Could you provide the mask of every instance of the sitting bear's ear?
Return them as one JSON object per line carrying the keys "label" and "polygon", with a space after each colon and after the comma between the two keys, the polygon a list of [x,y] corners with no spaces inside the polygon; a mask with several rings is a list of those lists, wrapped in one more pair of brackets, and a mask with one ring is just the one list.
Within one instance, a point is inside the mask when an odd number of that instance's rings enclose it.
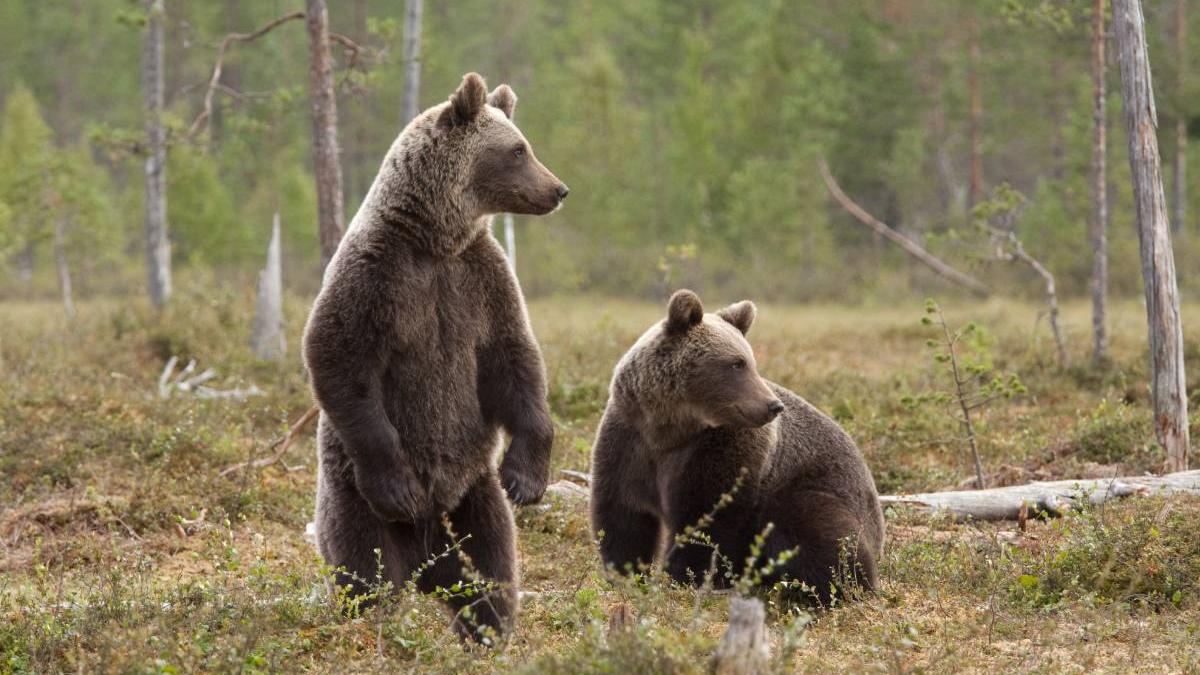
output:
{"label": "sitting bear's ear", "polygon": [[479,74],[471,72],[465,75],[461,85],[450,98],[450,106],[444,111],[439,119],[439,123],[446,126],[457,126],[469,123],[475,119],[486,104],[487,91],[485,82]]}
{"label": "sitting bear's ear", "polygon": [[487,97],[487,103],[492,106],[498,108],[503,111],[507,118],[512,119],[518,99],[513,90],[506,84],[501,84],[494,89]]}
{"label": "sitting bear's ear", "polygon": [[746,334],[756,318],[756,307],[752,301],[745,300],[729,306],[718,311],[717,315],[724,320],[736,327],[742,334]]}
{"label": "sitting bear's ear", "polygon": [[666,324],[666,329],[669,334],[680,334],[685,333],[692,327],[700,323],[703,319],[704,311],[700,300],[694,292],[686,289],[682,289],[675,292],[670,299]]}

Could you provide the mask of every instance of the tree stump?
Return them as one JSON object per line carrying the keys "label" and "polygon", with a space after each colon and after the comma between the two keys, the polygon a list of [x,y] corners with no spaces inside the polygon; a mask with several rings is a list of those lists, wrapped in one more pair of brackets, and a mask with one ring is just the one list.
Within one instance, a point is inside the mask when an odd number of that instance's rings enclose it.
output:
{"label": "tree stump", "polygon": [[770,650],[765,628],[765,609],[758,599],[736,597],[731,600],[728,625],[714,656],[714,672],[718,675],[752,675],[769,672]]}

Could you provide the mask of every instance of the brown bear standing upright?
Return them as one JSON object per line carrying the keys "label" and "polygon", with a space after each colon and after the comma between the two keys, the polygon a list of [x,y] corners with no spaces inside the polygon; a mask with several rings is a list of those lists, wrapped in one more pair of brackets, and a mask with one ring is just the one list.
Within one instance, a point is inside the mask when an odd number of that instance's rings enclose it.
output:
{"label": "brown bear standing upright", "polygon": [[[696,294],[683,289],[672,296],[667,319],[649,329],[617,364],[593,453],[592,521],[604,563],[624,572],[652,562],[662,545],[660,531],[668,533],[665,569],[678,582],[702,583],[713,562],[712,543],[720,553],[715,583],[729,583],[732,574],[741,572],[754,537],[773,524],[756,567],[792,549],[797,553],[763,580],[767,585],[783,579],[805,583],[826,603],[846,561],[860,584],[872,590],[878,585],[876,563],[883,550],[884,522],[873,480],[853,440],[832,420],[789,391],[758,376],[752,350],[744,337],[757,314],[748,300],[706,315]],[[698,535],[675,540],[688,526],[699,526],[709,541]],[[718,508],[722,495],[731,493],[732,501]]]}
{"label": "brown bear standing upright", "polygon": [[[445,552],[452,541],[441,519],[445,513],[461,547],[422,571],[416,585],[426,591],[472,580],[465,559],[490,587],[485,593],[450,598],[456,629],[479,640],[508,628],[515,614],[518,577],[513,516],[504,494],[520,505],[540,500],[547,484],[553,429],[547,406],[544,366],[516,279],[489,228],[489,216],[499,212],[545,215],[560,206],[568,188],[537,160],[524,137],[511,120],[517,98],[506,84],[487,94],[483,78],[471,72],[449,100],[417,116],[397,138],[331,262],[305,331],[304,356],[321,414],[318,429],[319,467],[316,514],[318,546],[327,563],[341,569],[337,581],[359,594],[377,577],[377,548],[388,580],[400,586],[427,561]],[[497,469],[501,427],[513,438]]]}

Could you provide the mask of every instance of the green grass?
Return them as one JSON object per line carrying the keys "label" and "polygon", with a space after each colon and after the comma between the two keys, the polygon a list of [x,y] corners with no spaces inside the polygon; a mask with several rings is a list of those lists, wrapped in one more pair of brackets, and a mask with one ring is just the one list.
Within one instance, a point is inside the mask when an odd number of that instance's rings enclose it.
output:
{"label": "green grass", "polygon": [[[325,597],[322,561],[302,536],[313,507],[315,461],[311,431],[277,465],[228,477],[217,475],[224,466],[259,456],[310,404],[297,350],[308,301],[293,297],[287,306],[291,356],[283,365],[258,362],[248,352],[250,293],[189,290],[187,283],[161,319],[142,307],[101,300],[84,302],[73,326],[53,303],[0,304],[0,672],[397,672],[704,672],[724,626],[728,597],[674,587],[657,572],[639,583],[608,577],[598,564],[583,505],[553,499],[517,512],[525,596],[517,634],[499,650],[462,649],[447,629],[439,603],[406,591],[359,617],[347,618]],[[784,671],[1200,671],[1200,499],[1132,499],[1016,531],[1014,525],[932,523],[904,510],[888,513],[889,536],[879,595],[808,616],[772,608],[770,627],[777,667]],[[1133,301],[1112,307],[1112,363],[1100,370],[1087,366],[1087,307],[1069,302],[1064,318],[1075,366],[1057,369],[1044,323],[1035,329],[1037,307],[1018,302],[942,302],[950,322],[978,321],[996,367],[1019,375],[1030,394],[982,409],[978,423],[984,464],[997,482],[1156,470],[1163,459],[1150,428],[1142,309]],[[907,307],[867,308],[762,306],[751,336],[763,374],[793,389],[839,419],[862,447],[882,492],[932,490],[955,486],[973,474],[954,420],[944,407],[903,405],[902,399],[945,387],[945,375],[929,357],[919,300]],[[535,300],[529,307],[549,367],[551,404],[557,427],[553,469],[585,470],[613,364],[638,335],[663,313],[660,305],[589,298]],[[156,380],[171,354],[220,371],[214,386],[258,385],[266,393],[243,403],[158,396]],[[607,615],[622,602],[639,617],[633,632],[608,637]],[[1200,373],[1200,335],[1188,333],[1189,373]]]}

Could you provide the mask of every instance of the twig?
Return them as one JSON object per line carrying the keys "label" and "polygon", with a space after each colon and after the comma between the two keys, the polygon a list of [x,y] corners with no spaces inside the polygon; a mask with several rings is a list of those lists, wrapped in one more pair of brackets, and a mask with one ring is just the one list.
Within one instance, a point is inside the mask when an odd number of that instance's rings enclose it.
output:
{"label": "twig", "polygon": [[987,296],[990,292],[987,286],[967,275],[951,267],[946,263],[931,254],[914,241],[872,216],[843,192],[831,173],[827,163],[823,157],[819,157],[817,161],[819,170],[830,194],[847,212],[882,236],[895,243],[907,253],[935,271],[939,275],[951,282],[967,288],[980,296]]}
{"label": "twig", "polygon": [[292,425],[283,437],[274,441],[270,447],[275,451],[271,456],[251,461],[241,462],[227,467],[220,472],[219,476],[223,477],[247,468],[262,468],[276,463],[281,460],[284,455],[303,430],[319,413],[319,407],[314,405],[296,422]]}
{"label": "twig", "polygon": [[280,25],[292,20],[303,19],[306,14],[302,11],[296,11],[279,17],[250,33],[230,33],[223,38],[218,47],[217,55],[204,99],[202,110],[189,128],[188,133],[188,138],[193,139],[206,129],[212,114],[213,106],[213,96],[218,87],[227,50],[234,42],[250,42],[264,35]]}

